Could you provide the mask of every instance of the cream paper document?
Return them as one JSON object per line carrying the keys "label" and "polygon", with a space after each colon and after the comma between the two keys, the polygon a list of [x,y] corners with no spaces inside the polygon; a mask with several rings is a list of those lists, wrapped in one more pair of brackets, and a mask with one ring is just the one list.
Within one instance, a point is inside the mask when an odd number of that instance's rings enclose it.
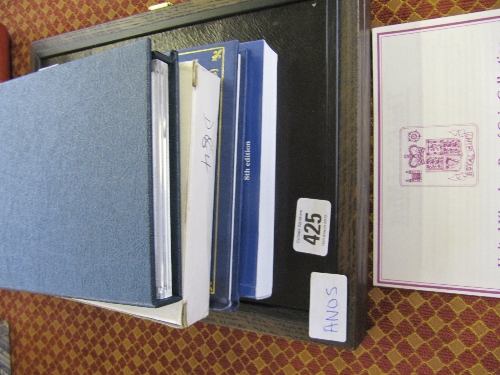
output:
{"label": "cream paper document", "polygon": [[446,18],[378,28],[373,30],[374,126],[374,285],[500,297],[500,11],[496,10]]}

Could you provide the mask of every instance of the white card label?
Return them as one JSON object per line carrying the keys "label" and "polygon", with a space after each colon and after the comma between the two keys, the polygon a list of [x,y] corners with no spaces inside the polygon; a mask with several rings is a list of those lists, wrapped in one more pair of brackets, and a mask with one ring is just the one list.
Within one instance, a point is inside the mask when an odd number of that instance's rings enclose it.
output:
{"label": "white card label", "polygon": [[347,334],[347,277],[343,275],[312,272],[311,276],[310,291],[309,332],[309,336],[312,338],[340,342],[346,342]]}
{"label": "white card label", "polygon": [[325,200],[321,200],[304,198],[300,198],[297,202],[295,227],[294,238],[294,243],[293,247],[295,251],[323,256],[327,256],[328,250],[331,212],[331,203]]}

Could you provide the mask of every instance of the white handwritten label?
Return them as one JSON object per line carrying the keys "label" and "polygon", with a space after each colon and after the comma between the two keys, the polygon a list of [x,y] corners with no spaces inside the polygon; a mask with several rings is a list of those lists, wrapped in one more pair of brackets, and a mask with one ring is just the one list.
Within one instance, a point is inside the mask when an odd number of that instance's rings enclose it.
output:
{"label": "white handwritten label", "polygon": [[217,129],[215,125],[215,121],[213,121],[204,113],[203,113],[205,133],[201,141],[201,146],[204,150],[203,152],[204,154],[201,161],[206,167],[207,174],[214,165],[215,161],[214,152],[214,143],[216,143],[216,138],[214,142],[214,139],[217,133],[216,132]]}
{"label": "white handwritten label", "polygon": [[323,200],[304,198],[300,198],[297,202],[295,227],[293,247],[295,251],[322,256],[326,256],[328,252],[329,237],[331,214],[331,205],[329,201]]}
{"label": "white handwritten label", "polygon": [[312,272],[311,276],[310,291],[309,332],[309,336],[312,338],[340,342],[345,342],[347,337],[347,277],[343,275]]}

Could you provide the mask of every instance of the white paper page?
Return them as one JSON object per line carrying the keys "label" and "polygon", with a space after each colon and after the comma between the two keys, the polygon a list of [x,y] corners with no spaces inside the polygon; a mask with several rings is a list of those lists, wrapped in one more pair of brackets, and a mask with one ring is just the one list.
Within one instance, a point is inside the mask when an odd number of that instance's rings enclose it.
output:
{"label": "white paper page", "polygon": [[80,302],[96,306],[110,310],[116,311],[159,322],[164,323],[175,328],[183,328],[183,302],[181,301],[163,307],[155,308],[143,307],[137,306],[117,304],[103,302],[83,300],[75,300]]}
{"label": "white paper page", "polygon": [[500,291],[500,82],[500,21],[500,11],[490,11],[461,16],[375,29],[373,36],[374,74],[375,167],[374,232],[374,284],[379,285],[470,294],[498,296]]}
{"label": "white paper page", "polygon": [[259,219],[258,253],[257,264],[256,289],[255,294],[259,300],[270,297],[272,293],[273,287],[274,243],[275,194],[276,166],[276,138],[277,114],[276,110],[277,104],[277,75],[278,55],[264,42],[263,60],[264,58],[263,77],[262,117],[261,159],[260,180]]}
{"label": "white paper page", "polygon": [[[183,298],[186,304],[186,321],[188,326],[208,315],[209,309],[210,274],[215,176],[220,86],[220,78],[203,68],[198,63],[194,63],[194,71],[190,71],[191,62],[179,63],[181,83],[187,76],[196,86],[191,88],[192,106],[190,110],[190,131],[186,132],[181,128],[181,138],[188,136],[190,140],[188,173],[184,182],[188,186],[183,186],[181,190],[186,192],[186,198],[182,198],[185,209],[185,226],[183,230]],[[181,127],[183,126],[183,116],[187,115],[181,110]],[[181,87],[181,104],[182,106],[183,91],[186,87]]]}

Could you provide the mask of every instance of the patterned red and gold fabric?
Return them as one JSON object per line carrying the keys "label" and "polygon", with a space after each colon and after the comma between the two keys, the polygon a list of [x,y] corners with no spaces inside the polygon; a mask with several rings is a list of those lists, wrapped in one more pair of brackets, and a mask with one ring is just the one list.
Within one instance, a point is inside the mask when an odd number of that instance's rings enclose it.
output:
{"label": "patterned red and gold fabric", "polygon": [[[494,299],[370,287],[369,295],[369,330],[366,338],[356,351],[348,351],[200,323],[182,331],[171,329],[163,325],[57,298],[0,290],[0,319],[8,320],[11,328],[13,374],[305,374],[500,374],[500,300]],[[146,11],[147,7],[162,1],[146,0],[1,0],[0,5],[0,22],[6,25],[11,36],[13,77],[29,73],[29,43],[43,38]],[[500,0],[372,0],[372,27],[496,8],[500,8]]]}

